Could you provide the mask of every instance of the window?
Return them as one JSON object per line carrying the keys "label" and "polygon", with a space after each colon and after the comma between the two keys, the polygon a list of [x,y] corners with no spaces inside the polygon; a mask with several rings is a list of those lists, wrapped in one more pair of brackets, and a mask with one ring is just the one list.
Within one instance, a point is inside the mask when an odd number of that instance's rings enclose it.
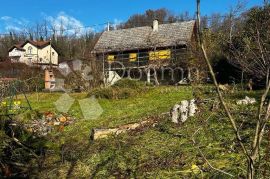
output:
{"label": "window", "polygon": [[52,52],[52,56],[54,56],[54,54],[56,53]]}
{"label": "window", "polygon": [[171,57],[171,51],[169,50],[161,50],[159,51],[153,51],[149,52],[149,60],[163,60],[170,59]]}
{"label": "window", "polygon": [[32,46],[28,47],[28,54],[32,54],[32,47],[30,47]]}
{"label": "window", "polygon": [[115,60],[115,56],[113,55],[108,55],[107,59],[110,63],[111,62]]}
{"label": "window", "polygon": [[129,61],[131,62],[135,62],[137,59],[137,53],[130,53],[129,56]]}

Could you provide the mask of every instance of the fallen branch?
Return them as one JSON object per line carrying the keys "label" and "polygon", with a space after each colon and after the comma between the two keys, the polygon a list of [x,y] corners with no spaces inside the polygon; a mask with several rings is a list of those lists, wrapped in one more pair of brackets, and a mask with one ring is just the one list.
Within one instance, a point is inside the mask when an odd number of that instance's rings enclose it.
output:
{"label": "fallen branch", "polygon": [[119,126],[120,127],[114,128],[105,129],[97,128],[93,128],[91,131],[90,138],[91,140],[95,140],[99,139],[106,138],[112,135],[117,135],[141,128],[148,126],[153,126],[158,123],[158,119],[160,119],[160,117],[167,115],[169,115],[169,113],[164,113],[156,117],[148,117],[147,119],[137,123],[128,124]]}
{"label": "fallen branch", "polygon": [[13,130],[11,126],[10,128],[11,130],[11,137],[10,137],[13,141],[14,142],[18,145],[22,147],[24,149],[30,152],[34,157],[38,159],[39,157],[33,150],[26,146],[22,143],[16,138]]}
{"label": "fallen branch", "polygon": [[39,158],[39,156],[31,149],[20,142],[17,138],[13,137],[12,138],[12,139],[16,144],[20,146],[24,149],[30,152],[35,158]]}

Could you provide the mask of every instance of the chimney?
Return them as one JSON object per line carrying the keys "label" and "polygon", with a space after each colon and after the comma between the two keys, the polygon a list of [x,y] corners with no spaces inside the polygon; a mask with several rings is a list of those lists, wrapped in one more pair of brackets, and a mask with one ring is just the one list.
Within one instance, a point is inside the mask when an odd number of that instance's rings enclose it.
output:
{"label": "chimney", "polygon": [[107,31],[110,31],[110,22],[108,22],[107,25]]}
{"label": "chimney", "polygon": [[153,23],[153,30],[154,32],[158,32],[159,24],[158,20],[154,20]]}

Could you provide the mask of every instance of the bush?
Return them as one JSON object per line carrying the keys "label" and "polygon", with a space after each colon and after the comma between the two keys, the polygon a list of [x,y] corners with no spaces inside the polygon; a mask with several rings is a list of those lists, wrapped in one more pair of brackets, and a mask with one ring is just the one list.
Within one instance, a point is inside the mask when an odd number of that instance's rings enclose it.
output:
{"label": "bush", "polygon": [[139,90],[128,88],[110,87],[106,88],[104,88],[96,89],[91,92],[90,92],[88,96],[92,96],[93,95],[97,97],[97,98],[112,99],[127,99],[127,98],[136,96],[141,93]]}
{"label": "bush", "polygon": [[93,95],[97,97],[97,98],[112,99],[126,99],[132,97],[134,97],[150,89],[142,82],[133,80],[126,79],[122,79],[124,80],[121,80],[115,84],[109,87],[105,88],[100,88],[96,89],[91,92],[90,92],[88,96],[92,96]]}
{"label": "bush", "polygon": [[131,88],[136,89],[141,88],[145,86],[145,83],[141,81],[134,80],[128,79],[122,79],[120,80],[113,85],[112,87],[127,88]]}

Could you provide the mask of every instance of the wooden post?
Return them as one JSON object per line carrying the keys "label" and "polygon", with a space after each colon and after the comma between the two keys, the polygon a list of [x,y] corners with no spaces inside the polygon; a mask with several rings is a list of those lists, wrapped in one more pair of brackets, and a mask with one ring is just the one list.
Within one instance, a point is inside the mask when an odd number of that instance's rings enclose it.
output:
{"label": "wooden post", "polygon": [[153,70],[154,70],[154,77],[155,83],[158,87],[159,85],[157,74],[155,67]]}
{"label": "wooden post", "polygon": [[150,84],[151,82],[151,77],[150,68],[147,68],[147,83]]}
{"label": "wooden post", "polygon": [[191,81],[191,71],[189,67],[188,70],[188,80]]}
{"label": "wooden post", "polygon": [[104,87],[106,87],[107,81],[106,82],[106,78],[105,74],[106,76],[105,71],[105,59],[104,52],[103,50],[102,57],[102,64],[103,78],[103,83]]}

